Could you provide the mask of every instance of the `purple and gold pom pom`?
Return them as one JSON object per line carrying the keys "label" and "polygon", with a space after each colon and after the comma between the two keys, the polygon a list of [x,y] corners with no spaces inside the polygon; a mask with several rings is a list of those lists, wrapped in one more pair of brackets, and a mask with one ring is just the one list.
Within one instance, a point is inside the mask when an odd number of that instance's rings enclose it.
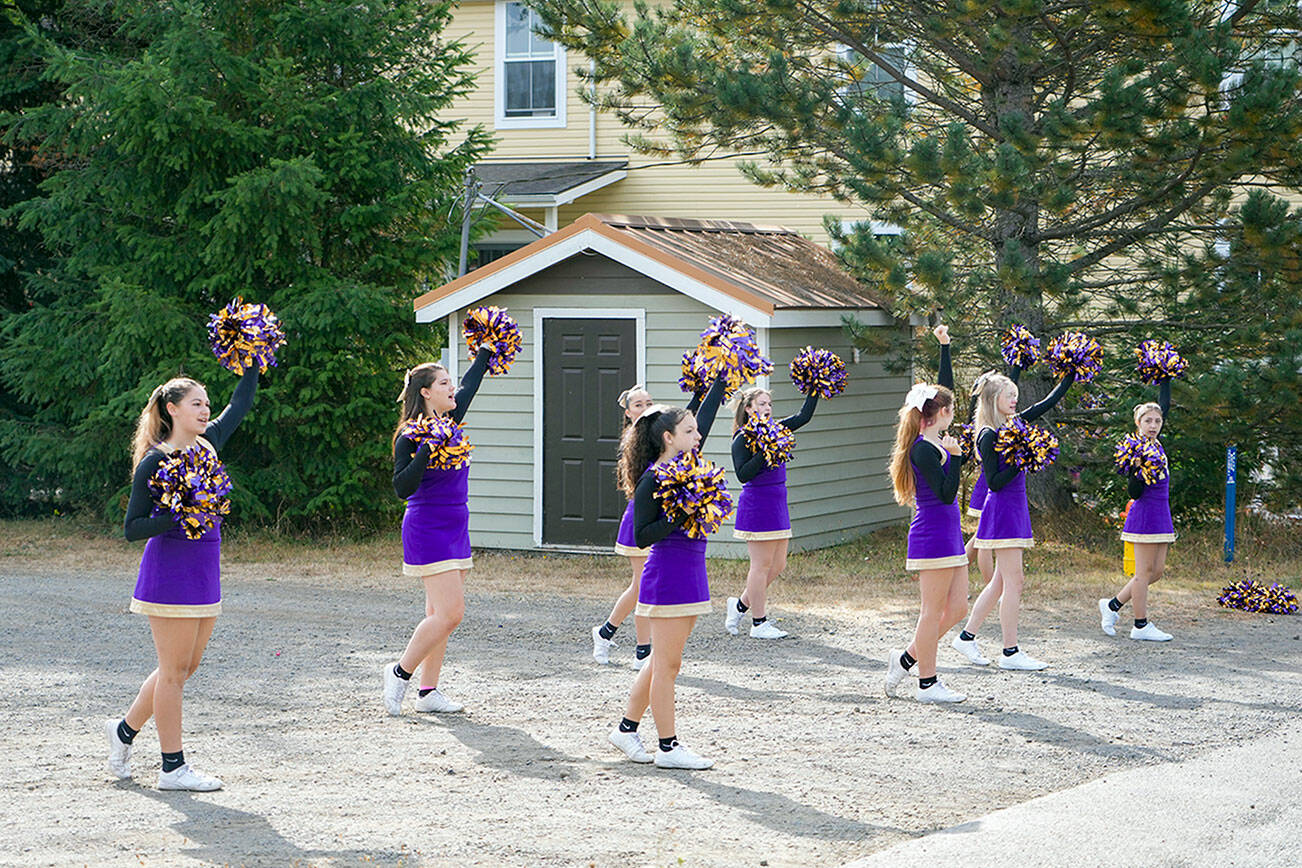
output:
{"label": "purple and gold pom pom", "polygon": [[754,334],[741,320],[722,314],[710,320],[695,349],[683,355],[680,386],[686,392],[698,394],[706,390],[718,376],[727,376],[726,395],[730,395],[744,383],[753,383],[760,377],[771,372],[773,368],[771,361],[760,353]]}
{"label": "purple and gold pom pom", "polygon": [[651,467],[658,482],[654,495],[661,504],[668,518],[680,527],[689,537],[702,538],[716,531],[732,512],[733,505],[727,490],[723,469],[701,457],[697,451],[691,450],[667,461],[658,462]]}
{"label": "purple and gold pom pom", "polygon": [[237,297],[221,310],[211,315],[209,323],[209,334],[211,346],[220,365],[238,375],[242,375],[246,369],[256,367],[264,374],[268,367],[276,365],[275,352],[286,343],[283,329],[278,319],[265,305],[243,302],[242,297]]}
{"label": "purple and gold pom pom", "polygon": [[1114,464],[1117,472],[1125,476],[1136,476],[1147,485],[1152,485],[1167,477],[1168,473],[1167,459],[1156,441],[1137,434],[1130,434],[1117,443],[1114,453]]}
{"label": "purple and gold pom pom", "polygon": [[1056,376],[1061,377],[1074,373],[1077,382],[1091,382],[1101,369],[1102,363],[1102,350],[1097,341],[1080,332],[1066,332],[1051,341],[1044,355],[1044,359]]}
{"label": "purple and gold pom pom", "polygon": [[448,417],[436,416],[422,416],[407,422],[402,430],[401,434],[419,445],[428,442],[431,446],[431,451],[428,469],[450,470],[463,468],[469,465],[473,448],[460,425]]}
{"label": "purple and gold pom pom", "polygon": [[791,379],[796,388],[803,394],[817,393],[823,399],[833,398],[843,393],[847,382],[847,373],[845,363],[834,353],[825,349],[815,349],[811,346],[806,346],[796,356],[790,364]]}
{"label": "purple and gold pom pom", "polygon": [[1153,384],[1183,376],[1187,368],[1187,362],[1169,342],[1149,339],[1142,342],[1136,349],[1138,361],[1138,371],[1141,381],[1148,384]]}
{"label": "purple and gold pom pom", "polygon": [[741,429],[746,439],[746,444],[752,453],[763,455],[766,463],[769,467],[776,467],[787,463],[792,459],[795,442],[794,434],[785,426],[770,417],[761,419],[757,416],[752,416]]}
{"label": "purple and gold pom pom", "polygon": [[956,437],[960,445],[963,462],[979,462],[979,457],[975,445],[975,431],[973,423],[963,423],[958,426]]}
{"label": "purple and gold pom pom", "polygon": [[1057,437],[1047,429],[1032,425],[1015,416],[996,434],[995,450],[1004,461],[1028,473],[1038,472],[1056,461],[1059,453],[1059,442]]}
{"label": "purple and gold pom pom", "polygon": [[1004,334],[1001,348],[1003,357],[1008,365],[1024,370],[1028,369],[1038,361],[1041,356],[1040,340],[1032,335],[1030,331],[1020,324],[1012,324]]}
{"label": "purple and gold pom pom", "polygon": [[163,460],[149,481],[148,486],[156,505],[155,514],[169,513],[188,539],[198,540],[218,524],[220,517],[228,514],[230,509],[229,496],[232,486],[230,478],[216,454],[197,444],[187,450],[174,452]]}
{"label": "purple and gold pom pom", "polygon": [[516,321],[506,313],[506,309],[494,306],[474,308],[469,311],[463,324],[463,334],[471,357],[475,356],[482,347],[488,347],[493,351],[487,366],[491,376],[506,374],[522,347],[522,338]]}
{"label": "purple and gold pom pom", "polygon": [[1244,579],[1224,588],[1217,601],[1221,606],[1256,613],[1289,614],[1298,614],[1298,605],[1296,595],[1286,587],[1278,583],[1274,583],[1268,586],[1253,580]]}

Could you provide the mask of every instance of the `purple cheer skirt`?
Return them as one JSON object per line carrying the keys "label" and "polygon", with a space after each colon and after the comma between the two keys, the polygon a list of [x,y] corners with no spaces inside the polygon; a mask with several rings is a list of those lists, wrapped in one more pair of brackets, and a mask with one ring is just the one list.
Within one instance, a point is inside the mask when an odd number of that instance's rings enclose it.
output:
{"label": "purple cheer skirt", "polygon": [[[1121,540],[1133,543],[1171,543],[1176,539],[1169,503],[1169,469],[1168,475],[1154,484],[1147,486],[1142,494],[1131,505],[1120,536]],[[1162,458],[1166,463],[1166,456],[1163,449]]]}
{"label": "purple cheer skirt", "polygon": [[767,468],[743,485],[738,502],[733,536],[739,540],[758,541],[788,539],[792,537],[787,497],[786,464]]}
{"label": "purple cheer skirt", "polygon": [[220,521],[197,540],[188,539],[179,527],[147,540],[141,560],[138,578],[129,607],[130,612],[162,617],[191,618],[213,617],[221,612],[220,563]]}
{"label": "purple cheer skirt", "polygon": [[983,505],[974,543],[975,548],[988,549],[1029,548],[1035,546],[1026,491],[1026,473],[1020,470],[1010,483],[998,491],[989,491]]}
{"label": "purple cheer skirt", "polygon": [[636,615],[650,617],[671,617],[710,614],[711,608],[705,560],[707,540],[688,537],[683,531],[675,529],[669,535],[652,545],[641,576]]}
{"label": "purple cheer skirt", "polygon": [[[915,484],[915,510],[908,533],[907,543],[906,570],[928,570],[967,566],[968,558],[965,552],[958,501],[943,503],[922,477],[916,465],[911,461]],[[946,453],[944,467],[948,468],[952,457]]]}
{"label": "purple cheer skirt", "polygon": [[403,575],[419,577],[435,575],[454,570],[469,570],[473,564],[468,526],[469,522],[468,493],[469,466],[457,469],[427,469],[417,490],[408,500],[402,523]]}
{"label": "purple cheer skirt", "polygon": [[633,502],[629,501],[624,512],[618,529],[616,542],[614,548],[616,554],[627,557],[647,557],[651,548],[641,548],[637,546],[634,528],[634,511]]}
{"label": "purple cheer skirt", "polygon": [[966,512],[968,516],[980,518],[982,512],[982,508],[988,493],[988,487],[985,479],[983,470],[979,470],[977,479],[974,484],[967,508]]}

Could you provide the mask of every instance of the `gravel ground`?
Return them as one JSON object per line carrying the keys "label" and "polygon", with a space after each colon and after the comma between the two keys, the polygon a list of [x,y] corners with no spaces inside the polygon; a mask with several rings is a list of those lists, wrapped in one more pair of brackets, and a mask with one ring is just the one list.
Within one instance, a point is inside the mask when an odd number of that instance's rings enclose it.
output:
{"label": "gravel ground", "polygon": [[[631,682],[631,623],[609,668],[591,662],[589,632],[614,598],[560,598],[544,593],[475,593],[473,572],[466,619],[450,645],[443,690],[468,705],[464,715],[388,717],[379,703],[380,669],[399,653],[423,605],[416,584],[398,577],[387,583],[332,581],[241,564],[226,571],[224,613],[185,701],[186,756],[197,768],[223,777],[226,789],[212,794],[159,793],[153,787],[160,764],[152,725],[136,739],[135,781],[113,782],[105,769],[102,720],[122,713],[154,662],[146,618],[125,614],[135,572],[115,566],[70,572],[13,556],[0,563],[0,706],[5,724],[0,733],[0,864],[531,865],[838,865],[908,839],[1127,768],[1188,759],[1272,730],[1302,711],[1302,619],[1223,612],[1194,596],[1171,591],[1157,598],[1159,623],[1177,638],[1160,646],[1101,635],[1093,598],[1023,612],[1023,645],[1054,665],[1042,674],[973,669],[945,646],[940,676],[970,699],[957,707],[928,707],[882,695],[883,658],[910,633],[916,601],[905,597],[873,610],[777,611],[793,639],[764,643],[723,634],[721,613],[697,622],[679,681],[679,735],[688,746],[718,761],[707,772],[670,772],[628,763],[605,742]],[[998,628],[990,623],[983,638],[993,651]]]}

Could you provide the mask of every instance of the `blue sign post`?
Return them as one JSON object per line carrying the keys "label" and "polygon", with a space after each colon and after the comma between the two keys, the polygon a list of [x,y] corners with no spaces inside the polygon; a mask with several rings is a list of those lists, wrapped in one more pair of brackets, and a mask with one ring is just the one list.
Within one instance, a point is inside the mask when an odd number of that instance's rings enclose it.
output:
{"label": "blue sign post", "polygon": [[1235,512],[1237,461],[1237,448],[1230,445],[1227,450],[1225,500],[1225,534],[1224,551],[1225,563],[1233,563],[1235,548]]}

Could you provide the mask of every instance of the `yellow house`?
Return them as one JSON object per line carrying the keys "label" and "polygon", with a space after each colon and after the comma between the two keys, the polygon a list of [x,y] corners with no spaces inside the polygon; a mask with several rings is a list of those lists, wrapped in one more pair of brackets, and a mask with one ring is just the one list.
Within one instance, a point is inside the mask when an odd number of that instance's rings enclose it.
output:
{"label": "yellow house", "polygon": [[[694,167],[635,153],[621,140],[625,130],[612,115],[596,111],[582,101],[576,68],[588,65],[586,59],[536,35],[538,16],[523,3],[512,0],[462,0],[447,34],[464,40],[476,53],[479,70],[477,89],[453,110],[494,133],[497,141],[492,157],[477,167],[483,193],[511,206],[550,229],[559,229],[588,212],[779,224],[826,245],[823,217],[830,214],[845,221],[865,220],[865,211],[830,198],[796,194],[751,183],[738,170],[739,157],[722,158]],[[507,225],[475,245],[480,266],[528,243],[536,236],[514,225]]]}

